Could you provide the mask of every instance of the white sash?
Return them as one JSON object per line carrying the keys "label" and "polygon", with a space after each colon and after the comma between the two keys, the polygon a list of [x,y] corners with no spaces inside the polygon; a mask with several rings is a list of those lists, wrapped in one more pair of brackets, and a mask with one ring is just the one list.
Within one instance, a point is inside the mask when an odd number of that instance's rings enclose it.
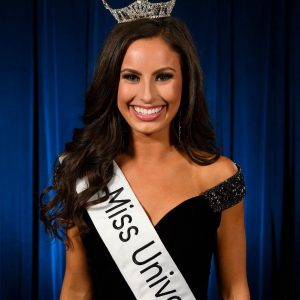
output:
{"label": "white sash", "polygon": [[[114,162],[114,175],[108,186],[110,196],[108,200],[90,207],[87,210],[98,232],[135,296],[139,300],[151,300],[155,299],[172,300],[184,299],[185,300],[196,300],[187,283],[169,254],[141,205],[134,194],[130,186],[118,165]],[[78,193],[87,188],[88,184],[82,178],[77,184],[76,189]]]}

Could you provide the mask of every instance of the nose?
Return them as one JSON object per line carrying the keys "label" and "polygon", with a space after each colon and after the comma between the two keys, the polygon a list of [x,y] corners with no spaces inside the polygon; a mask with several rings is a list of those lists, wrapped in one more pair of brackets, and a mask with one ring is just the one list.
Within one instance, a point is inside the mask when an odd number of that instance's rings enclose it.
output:
{"label": "nose", "polygon": [[149,103],[153,102],[155,98],[156,90],[154,85],[152,81],[150,80],[144,80],[143,84],[141,84],[140,99],[145,103]]}

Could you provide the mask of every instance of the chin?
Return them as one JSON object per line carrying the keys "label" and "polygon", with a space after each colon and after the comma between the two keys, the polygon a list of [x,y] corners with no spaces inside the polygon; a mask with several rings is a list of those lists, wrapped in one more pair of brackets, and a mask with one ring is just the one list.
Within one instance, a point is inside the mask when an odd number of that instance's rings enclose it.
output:
{"label": "chin", "polygon": [[131,127],[132,129],[132,133],[135,134],[149,136],[154,135],[158,135],[163,133],[167,131],[169,132],[169,128],[168,127],[164,127],[148,126],[143,126],[141,127]]}

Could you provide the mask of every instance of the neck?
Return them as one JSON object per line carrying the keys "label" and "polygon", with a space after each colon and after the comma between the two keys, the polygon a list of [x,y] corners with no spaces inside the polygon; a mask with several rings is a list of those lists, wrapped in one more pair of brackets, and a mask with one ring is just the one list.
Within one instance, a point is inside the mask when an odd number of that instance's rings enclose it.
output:
{"label": "neck", "polygon": [[132,149],[131,153],[132,153],[131,157],[136,163],[140,164],[151,164],[156,163],[165,162],[168,157],[176,151],[176,148],[170,144],[169,132],[161,132],[156,134],[148,135],[141,134],[136,132],[132,134]]}

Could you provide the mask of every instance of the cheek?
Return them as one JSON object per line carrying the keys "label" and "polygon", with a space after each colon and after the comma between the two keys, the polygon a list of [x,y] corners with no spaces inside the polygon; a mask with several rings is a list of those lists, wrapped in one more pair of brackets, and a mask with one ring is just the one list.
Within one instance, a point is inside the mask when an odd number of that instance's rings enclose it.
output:
{"label": "cheek", "polygon": [[181,99],[182,95],[182,84],[181,82],[177,82],[179,83],[175,84],[174,88],[174,92],[178,99]]}
{"label": "cheek", "polygon": [[181,99],[182,89],[181,83],[174,83],[173,85],[165,88],[161,90],[161,96],[169,102],[175,104],[179,104]]}
{"label": "cheek", "polygon": [[118,89],[118,93],[117,100],[118,106],[121,105],[123,105],[130,101],[134,96],[134,89],[129,87],[127,86],[129,85],[125,85],[121,83],[120,82]]}

